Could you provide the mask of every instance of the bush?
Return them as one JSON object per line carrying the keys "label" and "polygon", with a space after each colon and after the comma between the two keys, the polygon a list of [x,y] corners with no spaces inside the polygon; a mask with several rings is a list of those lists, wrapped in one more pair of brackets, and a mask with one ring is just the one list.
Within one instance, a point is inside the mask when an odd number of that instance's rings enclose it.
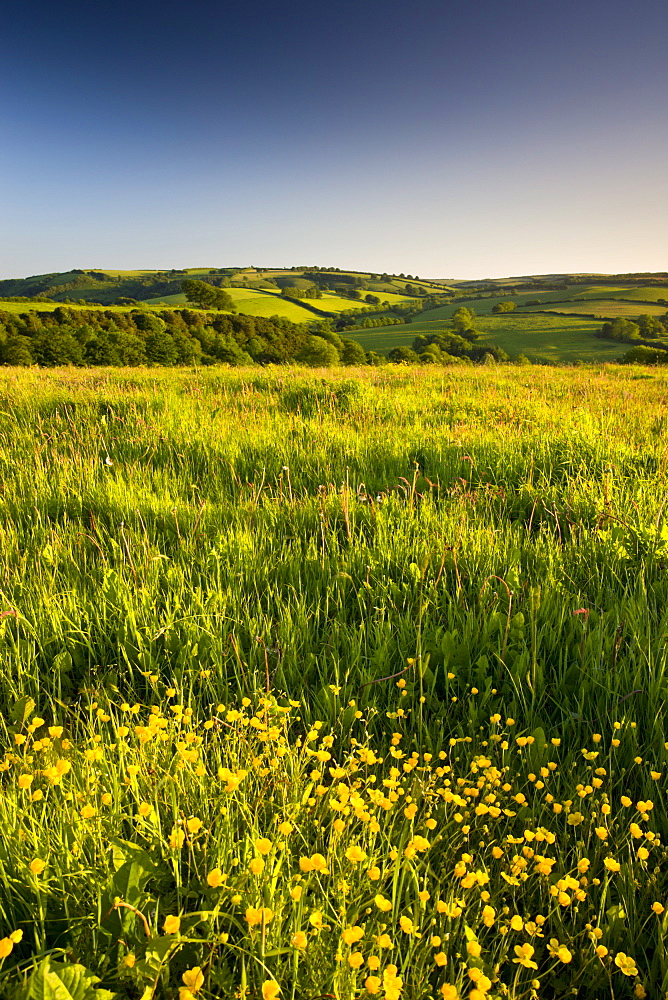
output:
{"label": "bush", "polygon": [[621,363],[630,364],[657,365],[662,364],[668,364],[668,350],[638,345],[630,350],[619,359]]}
{"label": "bush", "polygon": [[414,364],[418,364],[420,361],[418,354],[410,348],[403,346],[392,349],[388,354],[388,359],[393,363]]}

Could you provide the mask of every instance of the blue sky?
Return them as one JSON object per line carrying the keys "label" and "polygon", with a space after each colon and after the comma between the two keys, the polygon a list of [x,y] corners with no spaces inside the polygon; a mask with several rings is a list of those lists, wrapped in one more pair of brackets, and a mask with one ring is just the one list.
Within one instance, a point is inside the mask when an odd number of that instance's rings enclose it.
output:
{"label": "blue sky", "polygon": [[668,10],[664,0],[589,0],[487,2],[343,0],[335,4],[293,3],[118,2],[102,7],[83,2],[22,4],[9,0],[3,16],[3,84],[0,105],[0,278],[80,267],[287,266],[303,264],[458,278],[577,271],[652,271],[668,269],[668,61],[665,57]]}

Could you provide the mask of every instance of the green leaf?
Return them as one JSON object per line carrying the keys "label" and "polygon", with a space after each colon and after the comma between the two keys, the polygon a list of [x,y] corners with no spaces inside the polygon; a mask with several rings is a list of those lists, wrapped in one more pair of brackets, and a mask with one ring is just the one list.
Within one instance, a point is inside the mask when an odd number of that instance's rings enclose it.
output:
{"label": "green leaf", "polygon": [[110,838],[113,855],[114,874],[103,890],[101,902],[102,912],[105,916],[102,921],[103,928],[117,937],[124,935],[136,940],[145,940],[145,933],[140,919],[137,914],[126,908],[114,908],[115,900],[120,899],[142,912],[147,899],[145,887],[149,879],[160,875],[160,869],[143,849],[132,843],[116,838]]}
{"label": "green leaf", "polygon": [[82,965],[57,963],[46,958],[30,977],[28,995],[29,1000],[113,1000],[116,995],[105,989],[95,989],[95,984],[101,980]]}
{"label": "green leaf", "polygon": [[20,726],[26,722],[34,710],[35,706],[35,700],[27,695],[18,700],[13,706],[10,712],[10,721]]}

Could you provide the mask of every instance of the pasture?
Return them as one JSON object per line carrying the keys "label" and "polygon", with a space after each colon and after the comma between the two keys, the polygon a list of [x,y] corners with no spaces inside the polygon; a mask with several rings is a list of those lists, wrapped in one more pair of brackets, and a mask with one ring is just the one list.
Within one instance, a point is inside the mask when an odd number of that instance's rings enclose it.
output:
{"label": "pasture", "polygon": [[668,309],[665,305],[638,301],[630,302],[613,299],[584,299],[576,301],[560,302],[536,307],[528,307],[522,311],[531,312],[540,308],[566,315],[573,314],[590,314],[596,318],[614,319],[618,317],[623,317],[635,320],[639,314],[646,314],[656,316],[665,315]]}
{"label": "pasture", "polygon": [[599,364],[575,370],[531,367],[311,371],[278,369],[0,371],[1,550],[0,997],[103,1000],[359,998],[469,1000],[662,996],[668,988],[666,840],[668,565],[666,412],[668,374]]}
{"label": "pasture", "polygon": [[[250,288],[230,287],[225,289],[233,300],[239,313],[256,316],[282,316],[294,322],[311,322],[318,317],[311,309],[327,313],[337,313],[349,310],[367,309],[370,305],[364,301],[346,298],[326,291],[320,299],[305,299],[306,307],[302,306],[300,300],[285,299],[277,290],[270,291]],[[151,305],[157,306],[161,304],[175,308],[187,306],[185,294],[180,293],[146,300]],[[388,294],[382,297],[393,303],[401,301],[413,301],[406,296]]]}
{"label": "pasture", "polygon": [[[479,343],[493,343],[504,349],[512,358],[523,352],[532,362],[549,364],[587,362],[614,361],[628,349],[625,345],[597,339],[593,335],[601,326],[601,320],[572,317],[563,317],[536,313],[514,312],[497,315],[481,314],[476,325],[481,334]],[[384,353],[398,346],[410,346],[416,335],[441,332],[449,327],[449,320],[457,304],[427,311],[414,318],[410,324],[355,331],[351,334],[365,349]]]}

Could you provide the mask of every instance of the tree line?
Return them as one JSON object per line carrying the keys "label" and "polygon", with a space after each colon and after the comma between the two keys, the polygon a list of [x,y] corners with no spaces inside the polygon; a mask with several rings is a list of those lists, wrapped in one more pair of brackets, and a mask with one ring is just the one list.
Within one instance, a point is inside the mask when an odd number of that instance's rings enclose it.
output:
{"label": "tree line", "polygon": [[299,363],[313,366],[383,364],[388,360],[375,352],[366,352],[357,341],[340,337],[328,323],[297,324],[277,315],[270,318],[200,312],[189,309],[155,311],[141,310],[84,310],[60,306],[52,311],[33,311],[19,314],[0,310],[0,364],[51,367],[63,365],[99,366],[160,366],[229,364],[238,365]]}

